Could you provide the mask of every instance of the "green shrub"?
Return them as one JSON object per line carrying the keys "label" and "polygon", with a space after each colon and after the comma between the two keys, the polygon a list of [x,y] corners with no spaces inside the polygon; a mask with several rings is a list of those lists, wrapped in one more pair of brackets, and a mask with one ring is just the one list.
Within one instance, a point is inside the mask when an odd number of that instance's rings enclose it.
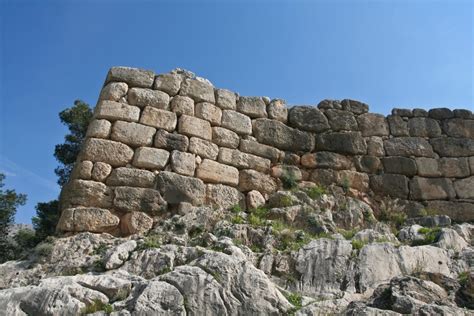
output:
{"label": "green shrub", "polygon": [[145,237],[143,241],[139,246],[139,250],[143,250],[155,248],[159,248],[161,245],[161,236],[158,234],[154,234],[152,233]]}
{"label": "green shrub", "polygon": [[281,198],[280,199],[279,203],[281,207],[287,207],[292,206],[294,202],[292,197],[288,195],[283,195],[279,197]]}
{"label": "green shrub", "polygon": [[281,178],[282,184],[284,189],[291,190],[297,188],[298,183],[297,182],[295,175],[294,176],[293,172],[286,170],[288,171],[285,171]]}
{"label": "green shrub", "polygon": [[327,193],[327,192],[326,188],[322,186],[316,185],[316,186],[309,188],[306,192],[310,198],[314,200],[319,198],[323,195]]}
{"label": "green shrub", "polygon": [[50,256],[53,250],[53,244],[45,242],[44,242],[42,243],[41,243],[35,247],[35,252],[38,256],[42,257],[46,257]]}
{"label": "green shrub", "polygon": [[342,187],[345,193],[347,193],[349,190],[351,186],[351,184],[349,178],[346,176],[343,178]]}
{"label": "green shrub", "polygon": [[339,229],[338,232],[339,233],[347,240],[351,240],[358,231],[357,229],[353,229],[349,230]]}
{"label": "green shrub", "polygon": [[425,237],[421,240],[413,240],[412,242],[412,246],[427,245],[435,243],[439,237],[441,230],[439,227],[431,228],[422,227],[417,231]]}
{"label": "green shrub", "polygon": [[248,218],[248,223],[255,227],[264,226],[265,224],[265,220],[259,217],[254,214],[250,214]]}
{"label": "green shrub", "polygon": [[94,300],[92,304],[88,305],[84,308],[82,309],[81,313],[84,314],[91,314],[95,313],[99,311],[103,311],[108,314],[112,313],[113,311],[113,307],[111,304],[105,303],[97,299],[95,300]]}
{"label": "green shrub", "polygon": [[242,212],[242,208],[240,204],[236,204],[234,205],[229,209],[234,213],[238,213]]}
{"label": "green shrub", "polygon": [[295,307],[298,309],[300,309],[302,306],[302,295],[298,293],[291,293],[286,296],[286,297],[289,302]]}
{"label": "green shrub", "polygon": [[245,222],[242,216],[238,215],[236,215],[232,217],[231,222],[234,224],[243,224]]}
{"label": "green shrub", "polygon": [[351,244],[353,249],[358,251],[364,247],[366,243],[362,241],[358,240],[352,240]]}
{"label": "green shrub", "polygon": [[461,284],[459,285],[465,286],[467,283],[469,278],[470,272],[468,271],[464,271],[460,273],[459,272],[458,278],[458,282]]}

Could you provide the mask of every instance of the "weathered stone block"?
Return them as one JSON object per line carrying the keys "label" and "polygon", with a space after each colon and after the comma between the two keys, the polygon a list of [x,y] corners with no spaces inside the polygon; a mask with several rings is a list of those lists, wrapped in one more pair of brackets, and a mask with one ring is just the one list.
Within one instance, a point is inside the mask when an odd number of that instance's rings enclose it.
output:
{"label": "weathered stone block", "polygon": [[125,67],[113,67],[109,70],[106,81],[107,83],[116,81],[121,82],[125,82],[131,87],[136,87],[151,88],[154,80],[155,75],[153,71],[135,68]]}
{"label": "weathered stone block", "polygon": [[280,151],[280,155],[278,161],[279,162],[284,164],[295,165],[299,165],[301,160],[300,156],[291,152]]}
{"label": "weathered stone block", "polygon": [[152,188],[155,183],[155,173],[145,170],[132,168],[122,167],[114,169],[108,178],[106,184],[110,186],[128,186],[133,187]]}
{"label": "weathered stone block", "polygon": [[94,181],[105,182],[106,179],[110,174],[112,170],[112,166],[106,163],[100,162],[95,162],[94,165],[92,172],[92,178]]}
{"label": "weathered stone block", "polygon": [[193,154],[174,150],[171,154],[171,169],[175,172],[179,174],[189,176],[193,176],[195,171],[195,155]]}
{"label": "weathered stone block", "polygon": [[470,170],[468,160],[467,158],[440,158],[439,161],[439,168],[443,177],[447,177],[450,178],[455,177],[459,178],[466,177],[470,175]]}
{"label": "weathered stone block", "polygon": [[391,157],[386,157],[382,159],[382,162],[384,167],[385,173],[402,174],[410,177],[417,174],[417,166],[415,160],[410,158],[397,156]]}
{"label": "weathered stone block", "polygon": [[265,172],[269,170],[270,166],[270,160],[250,154],[244,153],[238,150],[225,148],[220,148],[219,153],[218,161],[222,163],[236,167],[240,169],[253,169]]}
{"label": "weathered stone block", "polygon": [[326,117],[318,108],[310,106],[295,106],[289,110],[289,124],[292,126],[302,130],[314,132],[322,132],[330,128],[328,121]]}
{"label": "weathered stone block", "polygon": [[408,120],[408,127],[410,136],[419,137],[428,137],[430,138],[435,137],[439,137],[441,134],[441,129],[437,121],[433,119],[429,118],[420,117],[416,117]]}
{"label": "weathered stone block", "polygon": [[157,187],[167,202],[171,204],[177,204],[182,202],[186,202],[195,205],[199,205],[204,202],[206,191],[205,185],[202,180],[196,178],[179,175],[175,173],[163,171],[159,173],[157,177]]}
{"label": "weathered stone block", "polygon": [[277,184],[274,178],[268,175],[251,169],[241,170],[239,173],[239,189],[244,192],[249,191],[256,190],[260,192],[265,194],[269,194],[277,190]]}
{"label": "weathered stone block", "polygon": [[118,120],[134,122],[138,122],[140,115],[140,108],[135,106],[131,106],[126,104],[113,101],[101,101],[95,109],[94,114],[94,119],[105,119],[113,121]]}
{"label": "weathered stone block", "polygon": [[267,117],[266,108],[266,106],[264,102],[261,97],[243,97],[241,96],[237,102],[237,111],[238,111],[252,118],[262,118]]}
{"label": "weathered stone block", "polygon": [[133,165],[140,168],[144,168],[153,170],[160,169],[164,169],[168,162],[169,156],[169,152],[165,150],[161,149],[145,147],[137,148],[133,159]]}
{"label": "weathered stone block", "polygon": [[367,154],[371,156],[381,157],[385,156],[385,151],[382,137],[374,136],[366,138],[367,150]]}
{"label": "weathered stone block", "polygon": [[309,133],[300,131],[289,127],[279,121],[267,119],[257,119],[253,121],[253,131],[258,142],[266,144],[284,150],[299,152],[299,151],[306,152],[312,151],[314,147],[314,137]]}
{"label": "weathered stone block", "polygon": [[128,187],[115,187],[115,195],[113,203],[115,208],[122,211],[129,212],[141,211],[153,215],[157,215],[166,210],[167,204],[158,191],[156,190],[145,188]]}
{"label": "weathered stone block", "polygon": [[154,143],[154,147],[166,149],[170,151],[172,150],[187,151],[189,144],[189,139],[183,135],[170,133],[164,130],[158,130],[155,136]]}
{"label": "weathered stone block", "polygon": [[389,128],[386,120],[384,116],[380,114],[369,113],[365,113],[357,117],[358,126],[361,131],[363,136],[389,136]]}
{"label": "weathered stone block", "polygon": [[454,110],[453,111],[454,117],[457,118],[470,119],[474,119],[474,115],[472,111],[465,109],[456,109]]}
{"label": "weathered stone block", "polygon": [[454,187],[457,194],[458,198],[463,199],[474,199],[474,176],[472,176],[464,179],[456,180],[454,183]]}
{"label": "weathered stone block", "polygon": [[169,132],[175,130],[177,122],[177,118],[176,113],[170,111],[162,110],[154,107],[146,106],[143,111],[140,119],[140,123],[165,130]]}
{"label": "weathered stone block", "polygon": [[383,170],[383,166],[381,161],[379,157],[371,156],[359,156],[354,158],[354,160],[357,171],[362,172],[373,174],[377,174],[381,172]]}
{"label": "weathered stone block", "polygon": [[130,162],[133,156],[133,150],[128,146],[124,144],[114,141],[92,138],[88,138],[84,143],[80,155],[80,159],[84,160],[88,160],[96,162],[99,161],[107,163],[114,167],[123,166]]}
{"label": "weathered stone block", "polygon": [[353,113],[349,111],[345,111],[333,109],[328,109],[323,113],[327,116],[330,127],[334,131],[339,131],[343,130],[350,131],[358,131],[358,124]]}
{"label": "weathered stone block", "polygon": [[336,184],[345,187],[347,184],[351,188],[363,192],[367,192],[369,188],[369,177],[367,174],[355,171],[349,170],[342,170],[336,172]]}
{"label": "weathered stone block", "polygon": [[215,91],[216,99],[216,105],[220,107],[221,109],[226,110],[236,110],[236,95],[234,92],[224,89],[218,89]]}
{"label": "weathered stone block", "polygon": [[108,138],[110,134],[112,124],[108,121],[103,119],[98,119],[100,120],[93,120],[89,125],[87,130],[86,137],[104,138]]}
{"label": "weathered stone block", "polygon": [[356,155],[357,154],[366,154],[367,150],[367,146],[365,141],[360,132],[353,132],[345,133],[337,132],[339,133],[324,134],[320,134],[316,136],[316,149],[322,151],[331,151],[339,153]]}
{"label": "weathered stone block", "polygon": [[170,99],[169,95],[164,92],[156,90],[137,88],[131,88],[128,93],[128,102],[129,104],[138,106],[142,108],[146,106],[150,106],[155,107],[159,109],[168,110],[169,108],[169,103]]}
{"label": "weathered stone block", "polygon": [[412,110],[413,116],[414,117],[428,117],[428,111],[427,111],[424,109],[416,108]]}
{"label": "weathered stone block", "polygon": [[267,107],[268,118],[283,122],[283,123],[287,123],[288,117],[288,110],[286,106],[286,101],[285,101],[281,99],[273,99],[275,100],[271,100],[271,101]]}
{"label": "weathered stone block", "polygon": [[222,114],[222,119],[221,126],[231,130],[241,135],[250,135],[252,132],[252,124],[251,119],[247,116],[238,112],[230,110],[224,110]]}
{"label": "weathered stone block", "polygon": [[469,158],[469,162],[471,173],[471,175],[474,175],[474,157],[469,157],[468,160]]}
{"label": "weathered stone block", "polygon": [[139,234],[143,234],[148,232],[152,228],[153,224],[153,219],[144,213],[142,212],[129,212],[122,216],[120,223],[122,233],[126,235]]}
{"label": "weathered stone block", "polygon": [[429,117],[438,120],[440,120],[452,118],[454,115],[452,111],[450,109],[446,108],[436,108],[434,109],[430,109],[428,112]]}
{"label": "weathered stone block", "polygon": [[350,169],[352,165],[352,161],[345,156],[335,153],[331,152],[327,152],[321,151],[323,152],[312,153],[308,153],[304,154],[301,158],[301,163],[304,167],[309,168],[327,168],[339,170],[344,169]]}
{"label": "weathered stone block", "polygon": [[194,116],[194,102],[191,98],[184,96],[178,96],[180,95],[173,97],[170,103],[171,107],[171,110],[177,114],[178,116],[183,114],[185,115]]}
{"label": "weathered stone block", "polygon": [[213,207],[217,207],[221,208],[228,209],[234,206],[239,205],[241,209],[245,209],[245,195],[236,189],[236,188],[220,184],[206,184],[206,204]]}
{"label": "weathered stone block", "polygon": [[438,214],[442,214],[447,215],[453,220],[459,222],[470,222],[474,221],[474,203],[459,202],[443,201],[428,201],[426,207],[431,210],[435,211]]}
{"label": "weathered stone block", "polygon": [[454,198],[456,194],[452,185],[452,183],[449,179],[441,178],[424,178],[415,176],[410,182],[410,198],[414,200],[436,200],[449,199]]}
{"label": "weathered stone block", "polygon": [[410,136],[408,128],[408,124],[401,116],[393,115],[389,115],[387,118],[390,130],[390,134],[393,136],[399,136],[397,137],[404,136]]}
{"label": "weathered stone block", "polygon": [[394,198],[407,199],[409,192],[408,183],[408,179],[405,175],[389,174],[384,174],[380,175],[375,175],[370,177],[370,186],[373,192],[381,196],[389,195]]}
{"label": "weathered stone block", "polygon": [[86,161],[76,162],[75,164],[71,174],[71,179],[77,179],[90,180],[92,176],[93,162],[85,160]]}
{"label": "weathered stone block", "polygon": [[228,129],[223,128],[219,127],[213,127],[212,130],[212,141],[216,144],[220,146],[222,146],[230,148],[237,148],[239,145],[240,139],[238,135],[234,132]]}
{"label": "weathered stone block", "polygon": [[246,205],[248,209],[255,209],[264,206],[266,201],[262,194],[258,191],[254,190],[251,191],[247,193],[246,201]]}
{"label": "weathered stone block", "polygon": [[202,163],[197,167],[196,172],[196,176],[206,182],[227,184],[237,186],[239,179],[239,172],[237,168],[219,163],[208,159],[204,159]]}
{"label": "weathered stone block", "polygon": [[199,138],[195,137],[191,137],[189,147],[189,151],[201,157],[202,158],[206,158],[214,160],[216,160],[217,156],[219,152],[219,147],[215,144],[209,141]]}
{"label": "weathered stone block", "polygon": [[474,156],[474,139],[464,138],[441,137],[439,138],[435,138],[430,140],[430,142],[433,147],[434,151],[442,157],[459,157]]}
{"label": "weathered stone block", "polygon": [[180,88],[182,80],[183,80],[182,76],[178,74],[174,74],[170,73],[171,74],[162,74],[157,76],[154,81],[153,89],[163,91],[172,96],[176,95],[178,92]]}
{"label": "weathered stone block", "polygon": [[82,231],[102,233],[105,232],[109,232],[115,228],[116,228],[120,221],[118,217],[112,214],[109,210],[95,207],[78,207],[76,208],[69,208],[64,210],[61,214],[58,224],[58,230],[63,231],[82,232]]}
{"label": "weathered stone block", "polygon": [[396,138],[388,139],[384,141],[384,145],[387,156],[403,156],[408,157],[412,156],[425,157],[433,157],[434,155],[433,150],[429,142],[423,138],[415,137],[402,137]]}
{"label": "weathered stone block", "polygon": [[339,100],[335,100],[325,99],[323,100],[316,106],[320,109],[326,110],[331,109],[336,109],[340,110],[342,109],[342,105]]}
{"label": "weathered stone block", "polygon": [[350,111],[358,115],[362,114],[367,113],[369,109],[368,105],[362,102],[354,100],[349,99],[345,99],[340,102],[341,104],[343,109],[346,110]]}
{"label": "weathered stone block", "polygon": [[331,169],[315,169],[313,170],[312,170],[309,177],[309,181],[322,185],[327,186],[334,184],[336,181],[336,171],[335,171]]}
{"label": "weathered stone block", "polygon": [[302,179],[302,174],[301,170],[297,167],[292,165],[276,165],[271,168],[271,175],[276,178],[283,179],[290,179],[296,181],[301,181]]}
{"label": "weathered stone block", "polygon": [[61,206],[62,209],[79,206],[90,207],[111,208],[113,195],[112,191],[104,184],[99,182],[83,180],[72,180],[64,187],[61,196],[62,205]]}
{"label": "weathered stone block", "polygon": [[196,104],[195,109],[195,116],[210,122],[212,126],[220,126],[221,124],[222,114],[222,110],[218,107],[210,103],[207,102],[204,102]]}
{"label": "weathered stone block", "polygon": [[397,108],[393,108],[391,112],[393,116],[414,117],[411,109],[405,109]]}
{"label": "weathered stone block", "polygon": [[280,150],[277,149],[267,145],[261,144],[255,141],[246,139],[241,139],[239,149],[244,152],[262,157],[269,159],[273,162],[276,162],[278,159],[280,154]]}
{"label": "weathered stone block", "polygon": [[155,135],[156,130],[155,128],[140,124],[131,122],[116,121],[113,126],[111,135],[111,139],[117,141],[121,142],[134,147],[141,146],[148,146],[152,144],[154,133]]}
{"label": "weathered stone block", "polygon": [[108,84],[101,90],[101,92],[99,98],[100,101],[105,100],[114,101],[118,101],[127,94],[128,89],[128,85],[126,83],[122,82],[112,82]]}
{"label": "weathered stone block", "polygon": [[439,168],[438,160],[433,158],[419,157],[420,158],[416,158],[416,162],[417,166],[418,174],[419,175],[423,177],[439,177],[441,176],[441,172]]}
{"label": "weathered stone block", "polygon": [[215,104],[214,88],[207,83],[193,79],[185,79],[181,86],[180,95],[188,96],[197,102],[209,102]]}
{"label": "weathered stone block", "polygon": [[178,131],[182,134],[189,136],[193,136],[202,138],[208,140],[212,140],[212,131],[211,126],[209,122],[201,119],[185,115],[182,115],[179,120]]}
{"label": "weathered stone block", "polygon": [[469,120],[465,119],[455,118],[453,119],[443,120],[443,129],[448,136],[455,137],[462,137],[474,139],[474,119]]}

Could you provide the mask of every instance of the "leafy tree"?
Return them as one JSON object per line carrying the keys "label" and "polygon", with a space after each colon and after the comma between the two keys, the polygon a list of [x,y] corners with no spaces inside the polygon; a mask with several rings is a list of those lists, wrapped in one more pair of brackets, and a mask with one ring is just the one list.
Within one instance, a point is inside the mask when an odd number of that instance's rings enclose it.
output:
{"label": "leafy tree", "polygon": [[44,240],[47,237],[55,234],[56,225],[59,219],[59,200],[53,200],[48,202],[41,202],[36,205],[36,215],[32,219],[33,226],[35,230],[37,240],[40,241]]}
{"label": "leafy tree", "polygon": [[80,100],[76,100],[73,106],[62,111],[59,115],[61,122],[68,127],[70,133],[65,136],[65,143],[56,145],[54,155],[61,165],[55,169],[55,173],[59,178],[57,183],[61,186],[65,185],[69,179],[73,167],[80,150],[80,148],[85,138],[88,125],[92,118],[93,114],[92,110],[87,103]]}
{"label": "leafy tree", "polygon": [[26,195],[16,193],[15,190],[8,189],[3,191],[5,175],[0,172],[0,263],[14,258],[15,251],[14,246],[9,238],[8,233],[9,228],[12,223],[13,225],[14,217],[18,207],[26,203]]}

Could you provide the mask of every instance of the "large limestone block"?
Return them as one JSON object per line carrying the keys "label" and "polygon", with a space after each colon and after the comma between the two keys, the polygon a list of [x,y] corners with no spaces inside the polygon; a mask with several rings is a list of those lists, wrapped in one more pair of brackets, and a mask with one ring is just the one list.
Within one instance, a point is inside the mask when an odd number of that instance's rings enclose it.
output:
{"label": "large limestone block", "polygon": [[173,97],[170,103],[171,109],[174,113],[175,112],[178,116],[183,114],[191,116],[194,116],[194,102],[191,98],[184,96],[178,96],[180,95]]}
{"label": "large limestone block", "polygon": [[361,131],[363,136],[389,136],[389,128],[386,120],[384,116],[380,114],[368,113],[364,113],[366,114],[359,115],[357,118],[358,125]]}
{"label": "large limestone block", "polygon": [[328,121],[325,115],[317,108],[313,106],[295,106],[289,110],[289,115],[288,119],[290,125],[296,128],[307,131],[316,132],[321,132],[326,130],[330,128]]}
{"label": "large limestone block", "polygon": [[428,201],[426,207],[426,208],[431,210],[439,214],[447,215],[453,220],[459,222],[469,222],[474,221],[474,203],[461,202],[449,201]]}
{"label": "large limestone block", "polygon": [[458,198],[463,199],[473,199],[474,201],[474,176],[472,176],[467,178],[455,181],[454,183],[454,187],[457,194]]}
{"label": "large limestone block", "polygon": [[79,207],[75,208],[69,208],[64,210],[61,214],[58,224],[58,229],[62,231],[68,231],[79,232],[84,231],[101,233],[110,231],[115,228],[116,228],[120,221],[118,217],[112,214],[109,210],[100,208],[90,207]]}
{"label": "large limestone block", "polygon": [[308,153],[304,154],[301,158],[301,165],[307,168],[327,168],[339,170],[344,169],[350,169],[352,165],[352,161],[347,157],[343,155],[331,152],[322,151],[315,153]]}
{"label": "large limestone block", "polygon": [[296,181],[301,181],[302,179],[302,173],[300,169],[296,166],[288,165],[276,165],[271,168],[271,174],[273,177],[281,179],[289,177]]}
{"label": "large limestone block", "polygon": [[105,100],[114,101],[118,101],[127,94],[128,89],[128,85],[126,83],[122,82],[111,82],[106,85],[101,91],[99,98],[100,101]]}
{"label": "large limestone block", "polygon": [[285,150],[296,152],[302,151],[303,152],[310,152],[314,147],[314,137],[309,133],[297,130],[287,126],[279,121],[267,119],[257,119],[253,121],[253,131],[258,142]]}
{"label": "large limestone block", "polygon": [[202,138],[208,140],[212,140],[212,132],[211,125],[208,121],[194,117],[186,115],[182,115],[179,120],[178,132],[187,136],[193,136]]}
{"label": "large limestone block", "polygon": [[151,106],[144,107],[144,109],[140,119],[140,123],[165,130],[170,132],[175,130],[177,122],[177,118],[176,113],[169,111],[159,109]]}
{"label": "large limestone block", "polygon": [[100,102],[97,106],[94,111],[94,119],[104,119],[112,121],[118,120],[134,122],[138,122],[140,115],[140,108],[135,106],[131,106],[126,104],[113,101],[107,101],[105,100]]}
{"label": "large limestone block", "polygon": [[245,192],[249,191],[256,190],[260,192],[269,194],[277,190],[277,184],[275,179],[268,175],[251,169],[248,169],[239,171],[239,189]]}
{"label": "large limestone block", "polygon": [[438,120],[440,120],[452,118],[454,116],[453,111],[447,108],[433,108],[435,109],[430,109],[428,112],[429,117]]}
{"label": "large limestone block", "polygon": [[62,201],[61,209],[78,206],[93,207],[106,208],[110,208],[112,204],[113,192],[104,184],[99,182],[83,180],[72,180],[64,187],[61,193],[61,203]]}
{"label": "large limestone block", "polygon": [[123,82],[127,83],[131,87],[136,87],[151,88],[154,80],[155,75],[153,71],[135,68],[125,67],[112,67],[109,71],[107,77],[106,82]]}
{"label": "large limestone block", "polygon": [[170,99],[169,95],[161,91],[148,89],[136,88],[131,88],[128,93],[128,102],[129,104],[138,106],[142,108],[146,106],[150,106],[165,110],[169,110],[169,105]]}
{"label": "large limestone block", "polygon": [[206,182],[227,184],[235,186],[239,183],[239,172],[237,168],[219,163],[208,159],[204,159],[202,163],[197,167],[196,172],[196,176]]}
{"label": "large limestone block", "polygon": [[120,223],[122,233],[126,235],[138,234],[142,234],[148,232],[152,228],[153,224],[153,219],[144,213],[142,212],[129,212],[122,216]]}
{"label": "large limestone block", "polygon": [[418,175],[424,177],[439,177],[442,175],[439,166],[438,160],[433,158],[419,157],[414,160],[416,160]]}
{"label": "large limestone block", "polygon": [[195,154],[201,157],[202,158],[206,158],[214,160],[218,157],[219,149],[217,145],[209,141],[196,137],[191,137],[190,139],[189,150],[190,152]]}
{"label": "large limestone block", "polygon": [[451,178],[455,177],[460,178],[466,177],[470,175],[470,170],[468,160],[467,158],[450,158],[447,157],[439,159],[439,168],[443,176],[444,177]]}
{"label": "large limestone block", "polygon": [[153,88],[154,89],[163,91],[172,96],[176,95],[180,89],[181,83],[183,79],[181,75],[177,74],[170,73],[168,74],[161,74],[157,76],[156,77],[154,81]]}
{"label": "large limestone block", "polygon": [[152,144],[153,138],[155,134],[156,130],[155,128],[137,123],[131,122],[120,121],[116,121],[112,128],[111,139],[119,142],[124,143],[133,147],[144,146],[148,146]]}
{"label": "large limestone block", "polygon": [[410,136],[417,137],[430,137],[428,138],[439,137],[441,134],[441,129],[437,121],[433,119],[429,118],[419,117],[411,118],[408,122],[408,127]]}
{"label": "large limestone block", "polygon": [[266,106],[262,98],[260,97],[244,97],[240,96],[238,101],[237,104],[237,111],[238,111],[252,118],[260,118],[267,117]]}
{"label": "large limestone block", "polygon": [[173,204],[177,204],[183,202],[187,202],[195,205],[199,205],[203,203],[205,198],[205,184],[199,179],[180,175],[170,172],[160,172],[157,177],[157,187],[167,202]]}
{"label": "large limestone block", "polygon": [[168,161],[169,157],[169,152],[165,150],[161,149],[146,147],[141,147],[136,149],[132,164],[137,167],[149,169],[153,170],[160,169],[164,169]]}
{"label": "large limestone block", "polygon": [[410,158],[398,156],[392,157],[386,157],[382,159],[382,162],[384,167],[385,173],[402,174],[408,176],[413,176],[417,174],[417,166],[415,160]]}
{"label": "large limestone block", "polygon": [[354,114],[349,111],[338,110],[334,109],[329,109],[324,112],[328,119],[330,126],[333,131],[343,131],[341,130],[350,131],[355,131],[359,130],[357,121]]}
{"label": "large limestone block", "polygon": [[219,184],[206,184],[206,204],[211,206],[221,208],[228,209],[236,205],[240,205],[241,209],[245,209],[245,195],[235,188],[230,186]]}
{"label": "large limestone block", "polygon": [[123,167],[118,168],[114,169],[108,178],[106,184],[110,186],[126,186],[137,187],[150,188],[154,186],[155,180],[155,174],[149,171],[140,169]]}
{"label": "large limestone block", "polygon": [[443,137],[439,138],[435,138],[430,140],[430,142],[433,147],[434,151],[442,157],[457,157],[474,156],[474,139],[464,138],[460,138]]}
{"label": "large limestone block", "polygon": [[195,107],[195,113],[196,117],[203,119],[210,122],[212,126],[220,126],[221,124],[222,114],[222,110],[218,107],[210,103],[206,102],[200,102],[202,103],[197,103]]}
{"label": "large limestone block", "polygon": [[356,190],[363,192],[367,192],[369,188],[369,182],[370,184],[369,176],[365,173],[349,170],[343,170],[336,172],[335,176],[336,176],[335,180],[336,184],[343,187],[348,186]]}
{"label": "large limestone block", "polygon": [[381,175],[375,175],[370,177],[370,186],[373,191],[377,194],[381,196],[389,195],[394,198],[407,199],[409,192],[408,183],[408,179],[406,176],[395,174],[383,174]]}
{"label": "large limestone block", "polygon": [[385,151],[383,143],[383,137],[373,136],[371,137],[366,138],[367,150],[367,154],[370,156],[381,157],[385,156]]}
{"label": "large limestone block", "polygon": [[474,139],[474,120],[472,119],[468,120],[464,119],[457,118],[453,119],[450,119],[443,121],[443,129],[448,136],[455,137],[461,137]]}
{"label": "large limestone block", "polygon": [[280,155],[280,150],[277,149],[267,145],[261,144],[255,141],[248,139],[242,139],[241,141],[240,139],[240,144],[239,149],[243,152],[244,152],[262,157],[269,159],[273,162],[277,161]]}
{"label": "large limestone block", "polygon": [[115,187],[115,194],[113,204],[116,209],[127,212],[140,211],[153,215],[157,215],[166,210],[167,204],[158,191],[153,189],[145,188],[140,188],[123,186]]}
{"label": "large limestone block", "polygon": [[87,130],[86,137],[103,138],[108,138],[110,134],[112,124],[108,121],[103,119],[97,119],[92,121],[89,125]]}
{"label": "large limestone block", "polygon": [[265,205],[266,201],[262,194],[258,191],[254,190],[251,191],[247,193],[246,201],[246,205],[248,209],[255,209],[261,207]]}
{"label": "large limestone block", "polygon": [[410,198],[414,200],[437,200],[450,199],[456,196],[452,183],[449,179],[441,178],[425,178],[415,176],[410,182]]}
{"label": "large limestone block", "polygon": [[193,176],[195,171],[196,164],[195,160],[195,155],[193,154],[174,150],[171,154],[171,169],[175,172],[179,174],[189,176]]}
{"label": "large limestone block", "polygon": [[225,148],[221,148],[219,151],[218,161],[222,163],[236,167],[240,169],[252,169],[261,171],[266,172],[270,167],[270,160],[250,154],[244,153],[238,150]]}
{"label": "large limestone block", "polygon": [[369,108],[370,107],[366,104],[362,102],[355,100],[347,99],[345,99],[340,102],[342,106],[342,109],[345,110],[350,111],[358,115],[360,115],[368,112]]}
{"label": "large limestone block", "polygon": [[133,150],[128,146],[119,142],[107,140],[93,138],[89,138],[84,142],[83,147],[81,151],[80,158],[83,160],[88,160],[96,162],[99,161],[107,163],[114,167],[123,166],[130,162],[133,156]]}
{"label": "large limestone block", "polygon": [[170,151],[175,150],[183,151],[187,151],[189,146],[189,138],[183,135],[170,133],[164,130],[160,129],[156,133],[154,141],[154,146],[158,148],[166,149]]}
{"label": "large limestone block", "polygon": [[79,179],[90,180],[92,176],[92,172],[94,164],[93,162],[89,161],[85,160],[87,161],[76,162],[72,171],[70,178],[73,179]]}
{"label": "large limestone block", "polygon": [[221,122],[222,127],[229,129],[241,135],[250,135],[252,132],[252,124],[251,119],[247,116],[238,112],[231,110],[224,110],[222,114],[222,124]]}
{"label": "large limestone block", "polygon": [[277,120],[283,122],[283,123],[287,123],[288,119],[288,110],[286,106],[286,101],[285,101],[281,99],[275,99],[271,101],[269,105],[267,105],[267,109],[268,117],[271,119]]}
{"label": "large limestone block", "polygon": [[209,102],[215,104],[215,100],[214,89],[211,85],[205,82],[193,79],[185,79],[183,83],[181,84],[180,95],[188,96],[197,102]]}
{"label": "large limestone block", "polygon": [[112,170],[112,166],[106,163],[100,162],[96,162],[93,167],[91,176],[94,181],[104,182],[106,179],[110,174]]}
{"label": "large limestone block", "polygon": [[224,89],[218,89],[215,91],[216,99],[216,105],[220,107],[221,109],[226,110],[236,110],[236,95],[234,92]]}
{"label": "large limestone block", "polygon": [[316,135],[316,149],[322,151],[330,151],[345,154],[355,155],[358,154],[366,154],[367,150],[367,145],[365,141],[360,132],[353,132],[345,133],[338,132],[338,133],[322,134]]}
{"label": "large limestone block", "polygon": [[384,145],[387,156],[403,156],[408,157],[412,156],[423,157],[433,157],[434,155],[433,150],[429,142],[423,138],[417,137],[399,137],[385,140]]}
{"label": "large limestone block", "polygon": [[408,124],[401,116],[395,115],[389,115],[387,118],[390,130],[390,134],[393,136],[410,136],[408,129]]}
{"label": "large limestone block", "polygon": [[381,162],[380,158],[372,156],[359,156],[354,158],[354,163],[357,170],[358,171],[363,172],[371,174],[378,174],[383,170],[383,166]]}
{"label": "large limestone block", "polygon": [[231,148],[237,148],[239,145],[240,139],[238,135],[234,132],[228,129],[220,127],[213,127],[212,130],[212,141],[216,144],[220,146]]}

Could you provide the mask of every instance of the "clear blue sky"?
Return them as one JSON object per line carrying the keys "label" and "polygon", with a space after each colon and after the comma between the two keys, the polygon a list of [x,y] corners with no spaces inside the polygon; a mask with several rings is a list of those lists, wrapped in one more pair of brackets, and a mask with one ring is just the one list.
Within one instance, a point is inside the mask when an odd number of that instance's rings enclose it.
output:
{"label": "clear blue sky", "polygon": [[79,98],[94,106],[108,68],[116,64],[152,69],[159,73],[178,67],[186,68],[212,81],[216,86],[231,89],[243,95],[264,95],[283,98],[291,104],[316,104],[324,98],[340,99],[347,98],[362,100],[371,106],[371,111],[387,114],[392,107],[444,107],[473,109],[473,42],[473,1],[438,1],[258,1],[43,1],[0,0],[1,37],[0,64],[0,171],[7,174],[6,185],[28,195],[28,204],[19,210],[16,221],[29,223],[36,203],[56,198],[59,192],[53,170],[58,165],[53,156],[54,145],[62,142],[66,129],[59,122],[58,113]]}

